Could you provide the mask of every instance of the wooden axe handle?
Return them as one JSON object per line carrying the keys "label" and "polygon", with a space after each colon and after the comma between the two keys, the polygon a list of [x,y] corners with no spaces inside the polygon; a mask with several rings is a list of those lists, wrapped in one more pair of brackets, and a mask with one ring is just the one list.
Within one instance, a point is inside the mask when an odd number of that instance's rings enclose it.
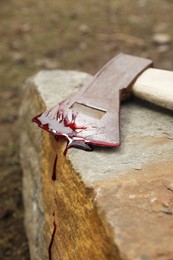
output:
{"label": "wooden axe handle", "polygon": [[133,85],[132,87],[132,91],[134,95],[141,98],[151,102],[155,104],[168,109],[173,110],[173,72],[169,71],[152,68],[148,68],[150,69],[145,70],[137,79]]}

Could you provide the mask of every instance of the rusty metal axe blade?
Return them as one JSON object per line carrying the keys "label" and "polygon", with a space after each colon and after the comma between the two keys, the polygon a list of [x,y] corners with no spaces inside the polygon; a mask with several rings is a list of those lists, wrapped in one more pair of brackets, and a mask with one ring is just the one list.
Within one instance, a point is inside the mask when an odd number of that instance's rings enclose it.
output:
{"label": "rusty metal axe blade", "polygon": [[120,101],[130,94],[130,89],[133,83],[144,70],[152,66],[152,61],[147,59],[137,57],[123,54],[119,54],[107,63],[94,77],[91,83],[81,88],[79,92],[63,101],[52,108],[33,118],[33,121],[37,123],[42,128],[53,134],[57,138],[62,137],[67,139],[68,141],[67,149],[71,147],[77,147],[89,150],[91,145],[115,147],[120,145],[119,115]]}

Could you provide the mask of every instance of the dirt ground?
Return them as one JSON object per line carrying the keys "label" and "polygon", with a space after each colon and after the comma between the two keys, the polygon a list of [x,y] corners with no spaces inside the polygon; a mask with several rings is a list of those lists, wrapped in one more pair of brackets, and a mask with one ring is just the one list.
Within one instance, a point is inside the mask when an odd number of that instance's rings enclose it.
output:
{"label": "dirt ground", "polygon": [[155,61],[155,66],[160,68],[173,70],[173,50],[172,46],[173,34],[172,26],[173,24],[173,1],[169,0],[123,0],[119,1],[111,0],[65,0],[61,1],[49,0],[8,0],[10,1],[0,0],[0,9],[0,101],[1,105],[0,130],[0,210],[0,259],[29,259],[29,255],[28,246],[23,224],[22,183],[22,173],[18,156],[19,146],[20,127],[17,122],[18,118],[18,111],[21,101],[22,86],[25,79],[42,69],[68,69],[85,71],[94,74],[105,62],[118,53],[122,52],[150,58]]}

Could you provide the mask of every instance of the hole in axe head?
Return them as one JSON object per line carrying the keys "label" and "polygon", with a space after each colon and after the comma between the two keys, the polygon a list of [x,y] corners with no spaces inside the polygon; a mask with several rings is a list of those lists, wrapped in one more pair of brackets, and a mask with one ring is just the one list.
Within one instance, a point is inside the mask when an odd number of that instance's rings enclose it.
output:
{"label": "hole in axe head", "polygon": [[107,112],[96,108],[79,103],[78,104],[77,102],[73,104],[70,108],[79,113],[92,117],[96,119],[101,119],[106,113]]}

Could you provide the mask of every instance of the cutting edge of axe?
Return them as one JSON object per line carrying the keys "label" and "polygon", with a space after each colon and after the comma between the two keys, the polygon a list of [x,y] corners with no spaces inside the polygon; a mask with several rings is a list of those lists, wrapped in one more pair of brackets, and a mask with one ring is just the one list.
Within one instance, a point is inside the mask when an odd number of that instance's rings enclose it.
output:
{"label": "cutting edge of axe", "polygon": [[83,149],[90,150],[90,145],[115,147],[120,145],[119,113],[120,105],[120,101],[125,99],[132,94],[152,102],[157,105],[173,110],[173,72],[156,69],[153,68],[153,63],[151,60],[124,54],[119,54],[111,60],[96,74],[91,82],[83,87],[76,93],[58,104],[52,108],[33,118],[33,121],[37,123],[40,127],[54,135],[57,139],[62,137],[68,140],[66,152],[68,148],[75,147]]}

